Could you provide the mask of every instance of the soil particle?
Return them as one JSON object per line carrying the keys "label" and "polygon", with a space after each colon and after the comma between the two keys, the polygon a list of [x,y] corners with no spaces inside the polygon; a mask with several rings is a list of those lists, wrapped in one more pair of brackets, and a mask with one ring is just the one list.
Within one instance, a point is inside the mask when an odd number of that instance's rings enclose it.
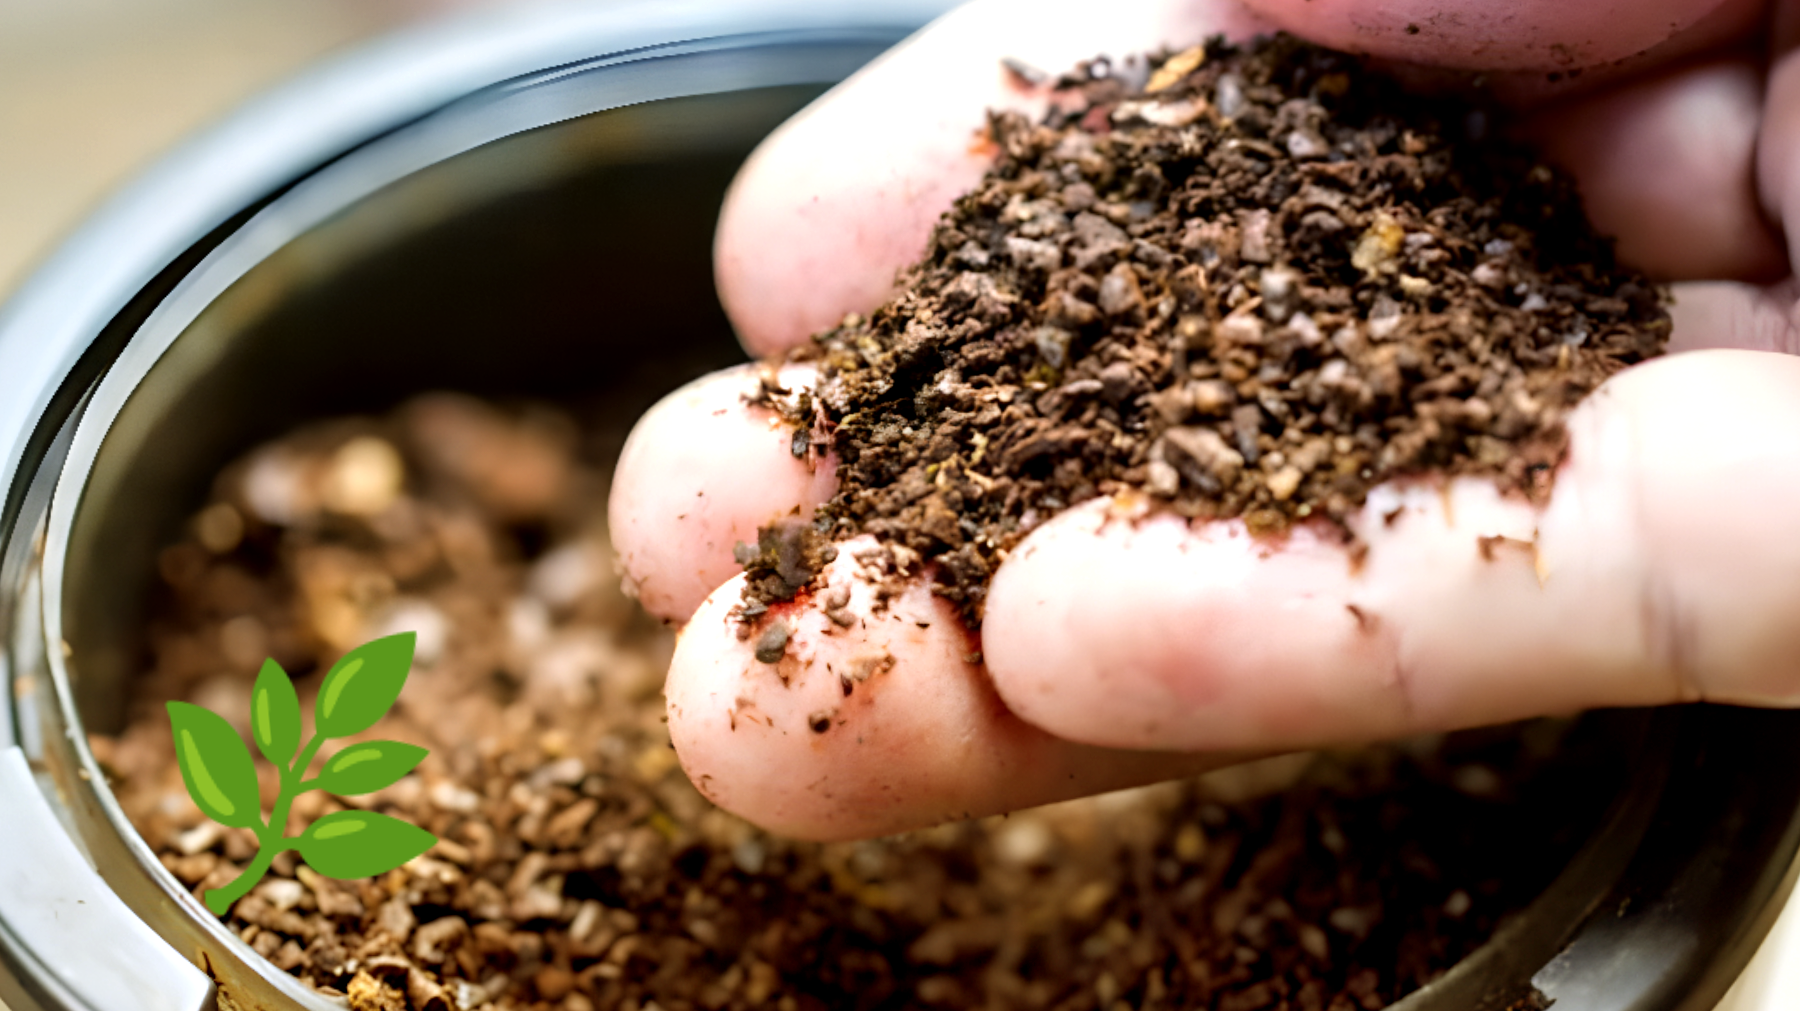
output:
{"label": "soil particle", "polygon": [[[1254,533],[1276,536],[1298,521],[1342,525],[1377,483],[1412,476],[1484,474],[1506,491],[1541,501],[1566,450],[1565,413],[1612,373],[1662,352],[1670,326],[1658,287],[1615,263],[1609,243],[1591,232],[1571,181],[1524,150],[1500,142],[1469,109],[1407,95],[1351,58],[1276,36],[1237,49],[1220,41],[1147,63],[1143,76],[1097,60],[1058,80],[1052,109],[1036,124],[1010,112],[991,117],[995,165],[938,223],[924,258],[904,272],[899,295],[867,317],[853,315],[790,355],[818,366],[817,395],[786,411],[811,453],[835,452],[841,489],[806,535],[835,541],[867,532],[932,564],[936,589],[978,624],[992,571],[1032,526],[1084,500],[1140,489],[1187,518],[1243,517]],[[745,598],[749,611],[797,591],[804,566],[782,571],[763,547]]]}
{"label": "soil particle", "polygon": [[[747,573],[747,592],[757,600],[786,600],[810,584],[822,568],[836,558],[837,551],[826,534],[815,525],[794,517],[786,517],[760,529],[757,544],[753,546],[740,542],[734,547],[734,557]],[[754,607],[743,611],[745,617],[754,618],[767,608]]]}
{"label": "soil particle", "polygon": [[408,1011],[407,997],[403,990],[365,971],[360,971],[350,981],[346,989],[351,1007],[357,1011]]}
{"label": "soil particle", "polygon": [[791,634],[791,629],[785,622],[775,621],[769,624],[758,637],[754,649],[755,659],[765,664],[776,664],[784,657]]}
{"label": "soil particle", "polygon": [[[461,487],[481,472],[442,470],[418,438],[514,444],[525,433],[573,429],[459,399],[437,400],[426,434],[406,423],[418,414],[320,424],[256,451],[250,460],[279,455],[303,474],[319,473],[350,439],[381,437],[406,461],[405,479],[381,514],[290,511],[291,523],[271,524],[246,507],[234,545],[200,527],[170,552],[199,554],[177,566],[150,632],[152,667],[134,687],[127,730],[91,740],[129,817],[183,885],[196,891],[228,881],[255,850],[246,832],[213,829],[185,796],[162,704],[208,692],[247,697],[257,667],[227,661],[225,627],[254,617],[310,709],[318,678],[339,653],[323,626],[347,621],[351,642],[413,601],[448,616],[439,656],[416,669],[397,708],[369,734],[432,748],[414,776],[367,798],[303,794],[288,832],[347,805],[384,811],[430,829],[443,841],[432,852],[377,880],[333,882],[287,856],[224,920],[261,957],[359,1011],[691,1009],[990,1007],[1089,1009],[1252,1006],[1341,1011],[1381,1007],[1424,984],[1481,944],[1559,870],[1617,780],[1617,747],[1584,764],[1581,732],[1548,723],[1235,768],[1205,778],[868,842],[821,846],[774,838],[712,807],[676,766],[659,693],[671,636],[618,591],[604,530],[591,526],[582,504],[605,499],[598,469],[565,444],[533,469],[561,473],[565,496],[520,513],[529,497]],[[835,672],[849,689],[893,670],[893,656],[876,651]],[[242,505],[246,465],[227,469],[204,513]],[[502,453],[493,480],[524,487]],[[566,661],[568,641],[586,642],[576,677]],[[911,564],[879,550],[870,565]]]}
{"label": "soil particle", "polygon": [[1502,551],[1511,551],[1520,553],[1525,558],[1535,560],[1537,553],[1537,545],[1532,541],[1500,535],[1490,535],[1477,537],[1477,548],[1482,560],[1491,562],[1500,556]]}
{"label": "soil particle", "polygon": [[1356,622],[1359,630],[1366,634],[1375,632],[1379,627],[1379,618],[1371,612],[1353,603],[1345,605],[1347,610]]}

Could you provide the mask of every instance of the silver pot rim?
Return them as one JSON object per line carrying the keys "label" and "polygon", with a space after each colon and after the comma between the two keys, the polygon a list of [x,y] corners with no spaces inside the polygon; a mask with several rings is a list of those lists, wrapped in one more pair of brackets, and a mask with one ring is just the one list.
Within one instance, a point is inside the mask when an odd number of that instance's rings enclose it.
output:
{"label": "silver pot rim", "polygon": [[[128,1006],[203,1007],[214,987],[320,1008],[333,1006],[265,963],[163,872],[107,791],[75,712],[68,667],[57,649],[21,649],[17,631],[30,625],[41,643],[60,643],[67,538],[92,465],[113,419],[144,375],[199,312],[249,266],[360,194],[497,136],[639,99],[615,94],[607,106],[581,80],[669,56],[720,51],[819,30],[863,39],[872,54],[951,5],[947,0],[898,0],[852,5],[802,0],[648,0],[632,4],[581,2],[477,16],[393,40],[314,72],[249,106],[127,187],[66,244],[0,313],[0,373],[26,394],[0,402],[0,627],[11,627],[15,640],[0,672],[0,751],[17,729],[24,747],[0,760],[0,798],[26,789],[58,799],[48,816],[111,826],[136,868],[151,867],[160,892],[132,896],[138,914],[160,903],[193,928],[179,936],[132,933],[111,951],[145,981],[136,992],[121,988],[120,966],[97,959],[79,929],[35,922],[24,931],[0,904],[0,954],[29,963],[30,987],[0,986],[17,1011],[31,1007],[119,1009],[121,993],[143,999]],[[1683,922],[1683,890],[1724,879],[1700,873],[1729,854],[1729,839],[1683,832],[1671,819],[1707,811],[1705,782],[1689,782],[1677,800],[1620,812],[1631,847],[1603,854],[1631,866],[1568,909],[1571,936],[1520,944],[1489,962],[1535,983],[1564,1007],[1600,1011],[1697,1011],[1710,1007],[1752,954],[1793,882],[1800,831],[1800,787],[1752,791],[1740,778],[1732,811],[1771,805],[1760,864],[1734,880],[1730,916]],[[0,856],[0,884],[35,861],[57,861],[77,900],[131,916],[114,875],[94,876],[94,839],[33,809],[27,849]],[[1656,714],[1652,732],[1695,746],[1729,747],[1734,737],[1774,738],[1797,725],[1779,715],[1702,709]],[[1400,1005],[1415,1011],[1479,994],[1455,972]],[[35,675],[40,686],[11,711],[6,700]],[[538,101],[530,116],[494,115],[523,101]],[[38,596],[7,596],[15,585],[36,585]],[[1629,907],[1641,895],[1653,908]]]}

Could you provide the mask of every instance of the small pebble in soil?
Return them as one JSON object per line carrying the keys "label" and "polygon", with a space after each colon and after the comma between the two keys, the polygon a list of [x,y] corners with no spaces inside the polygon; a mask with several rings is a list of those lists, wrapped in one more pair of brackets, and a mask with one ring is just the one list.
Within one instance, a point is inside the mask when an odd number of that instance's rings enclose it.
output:
{"label": "small pebble in soil", "polygon": [[766,664],[776,664],[785,655],[791,632],[788,625],[780,621],[773,621],[765,628],[756,641],[754,653],[757,660]]}

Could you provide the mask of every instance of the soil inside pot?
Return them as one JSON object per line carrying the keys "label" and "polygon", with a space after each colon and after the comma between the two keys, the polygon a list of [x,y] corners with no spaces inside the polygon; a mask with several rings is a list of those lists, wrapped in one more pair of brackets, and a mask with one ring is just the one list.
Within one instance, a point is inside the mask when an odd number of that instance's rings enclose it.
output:
{"label": "soil inside pot", "polygon": [[[341,651],[391,630],[418,632],[417,666],[396,709],[367,736],[423,743],[432,753],[414,774],[375,796],[341,799],[302,794],[288,832],[349,803],[421,824],[443,840],[432,852],[376,880],[325,880],[287,854],[225,922],[276,966],[360,1009],[1020,1008],[1346,1011],[1384,1007],[1460,961],[1543,889],[1588,832],[1623,776],[1623,757],[1595,747],[1580,724],[1538,723],[1349,752],[1278,759],[1173,784],[859,844],[810,845],[772,837],[708,805],[680,773],[665,730],[660,692],[671,636],[622,595],[597,509],[606,468],[587,447],[617,444],[554,408],[497,406],[457,395],[431,395],[384,417],[325,421],[255,450],[222,473],[185,539],[161,553],[162,588],[146,677],[131,686],[131,724],[118,736],[91,740],[127,813],[171,873],[196,893],[229,882],[256,849],[252,835],[206,821],[182,788],[162,702],[177,698],[208,706],[247,730],[249,687],[264,655],[295,673],[308,714],[319,675]],[[277,785],[265,767],[265,804]]]}
{"label": "soil inside pot", "polygon": [[[1187,517],[1241,517],[1253,533],[1276,535],[1297,521],[1342,526],[1377,483],[1422,475],[1484,474],[1508,492],[1542,498],[1565,451],[1564,415],[1611,374],[1661,352],[1671,327],[1658,286],[1614,261],[1610,245],[1589,226],[1571,180],[1527,151],[1497,138],[1500,122],[1477,108],[1408,95],[1352,58],[1277,36],[1237,48],[1218,41],[1154,61],[1088,64],[1061,80],[1055,106],[1040,124],[1009,113],[991,118],[994,168],[938,222],[925,256],[900,277],[899,294],[868,317],[852,316],[790,356],[819,366],[817,394],[767,397],[796,424],[795,455],[836,453],[839,493],[820,510],[817,537],[833,542],[866,532],[897,548],[903,578],[929,565],[935,589],[978,625],[991,573],[1028,532],[1061,510],[1094,497],[1138,494]],[[770,558],[751,558],[747,617],[798,589]]]}

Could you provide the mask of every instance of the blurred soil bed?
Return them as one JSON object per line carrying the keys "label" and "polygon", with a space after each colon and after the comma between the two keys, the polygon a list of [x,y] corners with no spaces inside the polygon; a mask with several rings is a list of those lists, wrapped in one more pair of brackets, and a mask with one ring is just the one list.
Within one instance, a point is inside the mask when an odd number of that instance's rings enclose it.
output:
{"label": "blurred soil bed", "polygon": [[[776,839],[707,804],[681,774],[665,728],[660,688],[673,637],[621,593],[602,517],[611,431],[588,431],[562,410],[433,394],[382,417],[326,420],[256,449],[223,472],[185,539],[165,549],[145,676],[133,686],[128,727],[91,741],[126,811],[167,869],[195,894],[230,881],[256,850],[252,834],[210,823],[185,795],[162,704],[180,698],[214,709],[247,731],[251,680],[266,655],[293,671],[308,713],[319,676],[340,653],[381,633],[417,631],[417,665],[395,710],[367,736],[413,741],[433,751],[416,773],[367,798],[300,797],[289,832],[348,804],[386,811],[437,833],[436,849],[377,880],[326,880],[286,854],[225,922],[272,964],[356,1009],[879,1009],[903,1007],[1346,1011],[1381,1008],[1446,971],[1545,888],[1602,812],[1623,771],[1574,724],[1539,723],[1349,752],[1268,760],[1208,777],[864,843],[820,845]],[[265,805],[275,799],[273,770],[264,768]]]}

